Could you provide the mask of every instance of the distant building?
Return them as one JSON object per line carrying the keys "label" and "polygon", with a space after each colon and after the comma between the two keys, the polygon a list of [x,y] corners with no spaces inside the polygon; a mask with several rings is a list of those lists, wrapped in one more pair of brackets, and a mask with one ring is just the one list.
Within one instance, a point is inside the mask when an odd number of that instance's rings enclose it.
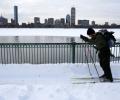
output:
{"label": "distant building", "polygon": [[0,19],[0,26],[3,26],[8,24],[8,19],[3,17],[1,14]]}
{"label": "distant building", "polygon": [[18,6],[14,6],[14,17],[15,25],[18,25]]}
{"label": "distant building", "polygon": [[65,24],[65,20],[66,19],[62,18],[60,20],[61,25],[64,26]]}
{"label": "distant building", "polygon": [[38,17],[34,17],[34,27],[40,27],[40,18]]}
{"label": "distant building", "polygon": [[111,26],[113,27],[117,27],[117,24],[116,23],[112,23]]}
{"label": "distant building", "polygon": [[103,25],[108,26],[109,24],[109,22],[105,22],[105,24]]}
{"label": "distant building", "polygon": [[14,25],[15,25],[15,20],[13,19],[11,19],[11,24]]}
{"label": "distant building", "polygon": [[78,25],[84,27],[88,27],[89,25],[89,20],[78,20]]}
{"label": "distant building", "polygon": [[22,23],[22,27],[25,27],[23,28],[27,27],[27,24],[26,23]]}
{"label": "distant building", "polygon": [[95,21],[92,21],[91,24],[93,26],[95,26]]}
{"label": "distant building", "polygon": [[38,17],[34,17],[34,24],[40,24],[40,18]]}
{"label": "distant building", "polygon": [[48,21],[46,18],[44,24],[47,25]]}
{"label": "distant building", "polygon": [[66,17],[66,26],[69,27],[70,27],[70,17],[69,13]]}
{"label": "distant building", "polygon": [[65,19],[63,18],[59,19],[56,19],[55,22],[55,27],[59,28],[57,27],[62,28],[65,26]]}
{"label": "distant building", "polygon": [[75,14],[76,16],[75,9],[73,6],[71,9],[71,27],[74,27],[75,25],[75,16],[76,18]]}
{"label": "distant building", "polygon": [[48,20],[47,25],[52,26],[54,25],[54,18],[48,18]]}
{"label": "distant building", "polygon": [[56,19],[55,22],[55,27],[61,27],[61,23],[59,19]]}

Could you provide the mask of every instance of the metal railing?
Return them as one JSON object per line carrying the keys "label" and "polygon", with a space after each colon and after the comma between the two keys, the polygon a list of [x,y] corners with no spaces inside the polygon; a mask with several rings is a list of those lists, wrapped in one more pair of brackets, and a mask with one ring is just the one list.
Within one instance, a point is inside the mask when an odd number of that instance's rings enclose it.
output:
{"label": "metal railing", "polygon": [[[91,53],[95,63],[96,62],[98,61],[97,53],[96,55],[96,50],[94,49],[94,45],[83,43],[78,43],[72,42],[74,43],[0,43],[0,63],[3,64],[21,64],[26,63],[37,64],[41,64],[58,63],[87,63],[86,61],[85,54],[86,54],[88,58],[88,62],[92,63],[93,62],[90,56]],[[115,46],[111,50],[115,55],[117,57],[113,57],[110,59],[114,62],[119,62],[120,60],[119,55],[120,57],[120,43],[116,43]]]}

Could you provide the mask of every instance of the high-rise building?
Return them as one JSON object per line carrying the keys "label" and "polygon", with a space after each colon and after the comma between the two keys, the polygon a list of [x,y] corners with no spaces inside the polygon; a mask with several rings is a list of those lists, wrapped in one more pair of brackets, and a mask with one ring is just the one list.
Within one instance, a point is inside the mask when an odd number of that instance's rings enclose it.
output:
{"label": "high-rise building", "polygon": [[84,27],[88,27],[89,25],[89,20],[78,20],[78,25]]}
{"label": "high-rise building", "polygon": [[65,25],[65,19],[63,18],[61,18],[60,21],[63,26]]}
{"label": "high-rise building", "polygon": [[71,27],[74,27],[75,25],[75,16],[76,18],[75,14],[76,15],[75,11],[75,7],[72,7],[71,10]]}
{"label": "high-rise building", "polygon": [[34,27],[40,27],[40,18],[38,17],[34,17]]}
{"label": "high-rise building", "polygon": [[105,22],[104,26],[105,25],[108,26],[109,24],[109,22]]}
{"label": "high-rise building", "polygon": [[70,15],[68,13],[66,16],[66,26],[69,27],[70,27]]}
{"label": "high-rise building", "polygon": [[14,6],[14,17],[15,25],[18,25],[18,6]]}
{"label": "high-rise building", "polygon": [[95,26],[95,21],[92,21],[91,24],[93,26]]}
{"label": "high-rise building", "polygon": [[46,24],[50,25],[54,25],[54,18],[48,18],[48,23]]}
{"label": "high-rise building", "polygon": [[34,24],[40,24],[40,18],[38,17],[34,17]]}
{"label": "high-rise building", "polygon": [[61,23],[59,19],[56,19],[55,22],[55,27],[61,27]]}

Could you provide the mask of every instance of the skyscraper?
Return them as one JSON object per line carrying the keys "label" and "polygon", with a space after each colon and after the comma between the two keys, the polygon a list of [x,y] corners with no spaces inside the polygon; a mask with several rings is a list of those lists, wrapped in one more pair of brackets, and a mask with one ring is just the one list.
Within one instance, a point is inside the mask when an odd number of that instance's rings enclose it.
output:
{"label": "skyscraper", "polygon": [[34,17],[34,24],[40,24],[40,18],[38,17]]}
{"label": "skyscraper", "polygon": [[76,18],[75,13],[75,7],[72,7],[71,10],[71,27],[74,27],[75,25],[75,16]]}
{"label": "skyscraper", "polygon": [[15,25],[19,24],[18,23],[18,6],[14,6],[14,17]]}
{"label": "skyscraper", "polygon": [[69,27],[70,27],[70,15],[68,13],[66,16],[66,26]]}
{"label": "skyscraper", "polygon": [[34,17],[34,27],[40,27],[40,18],[38,17]]}

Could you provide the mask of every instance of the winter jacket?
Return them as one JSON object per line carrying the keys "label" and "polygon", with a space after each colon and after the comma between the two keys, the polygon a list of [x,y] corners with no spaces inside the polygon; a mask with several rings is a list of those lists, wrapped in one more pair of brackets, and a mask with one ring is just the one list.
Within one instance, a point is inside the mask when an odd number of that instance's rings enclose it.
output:
{"label": "winter jacket", "polygon": [[99,32],[97,32],[94,37],[90,39],[84,36],[81,37],[84,41],[89,42],[96,45],[97,50],[102,50],[100,49],[108,47],[108,45],[103,35]]}

